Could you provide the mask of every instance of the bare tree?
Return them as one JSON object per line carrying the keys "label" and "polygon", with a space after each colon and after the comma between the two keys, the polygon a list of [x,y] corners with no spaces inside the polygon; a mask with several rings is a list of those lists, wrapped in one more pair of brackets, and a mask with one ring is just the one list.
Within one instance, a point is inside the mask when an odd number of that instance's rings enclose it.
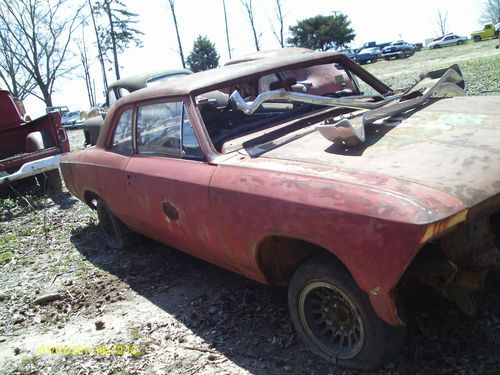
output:
{"label": "bare tree", "polygon": [[226,11],[225,0],[223,0],[223,7],[225,23],[225,28],[227,44],[229,59],[231,59],[231,51],[229,35],[228,28],[227,12]]}
{"label": "bare tree", "polygon": [[441,35],[445,35],[447,31],[447,25],[448,11],[443,11],[440,9],[438,9],[438,13],[436,17],[436,23],[438,27],[441,34]]}
{"label": "bare tree", "polygon": [[282,0],[275,0],[275,13],[278,23],[278,29],[277,31],[273,25],[272,29],[273,33],[278,42],[283,49],[285,47],[284,32],[284,24],[285,18],[283,13],[282,4]]}
{"label": "bare tree", "polygon": [[85,79],[87,92],[90,106],[93,107],[96,105],[96,99],[95,90],[92,79],[90,73],[90,67],[89,63],[86,43],[85,38],[85,30],[82,26],[82,39],[78,46],[80,53],[81,63],[82,61],[83,74]]}
{"label": "bare tree", "polygon": [[4,31],[0,29],[0,80],[4,83],[7,90],[11,92],[14,97],[20,100],[24,100],[37,87],[35,80],[17,60],[15,56],[12,52],[14,50],[17,55],[23,52],[18,47]]}
{"label": "bare tree", "polygon": [[483,5],[483,7],[481,17],[481,22],[491,22],[496,23],[494,24],[500,23],[500,0],[486,0]]}
{"label": "bare tree", "polygon": [[260,34],[258,37],[255,24],[255,14],[253,6],[252,0],[240,0],[242,5],[243,5],[247,13],[250,24],[253,34],[254,39],[255,47],[257,51],[260,51],[260,47],[259,42]]}
{"label": "bare tree", "polygon": [[95,33],[96,41],[98,49],[98,56],[101,67],[101,70],[103,82],[103,88],[104,92],[107,92],[108,86],[106,72],[103,55],[103,48],[102,48],[99,36],[98,28],[96,23],[95,16],[91,0],[88,0],[88,3],[90,11],[90,16],[91,14],[93,28]]}
{"label": "bare tree", "polygon": [[168,0],[171,10],[175,27],[178,44],[179,49],[178,52],[180,56],[183,68],[187,67],[186,66],[182,47],[176,16],[175,11],[175,0]]}
{"label": "bare tree", "polygon": [[47,107],[52,106],[52,96],[55,81],[60,77],[67,74],[74,69],[75,65],[69,64],[69,60],[72,56],[69,49],[73,33],[81,21],[79,15],[83,7],[81,6],[71,11],[73,3],[66,0],[0,0],[0,22],[3,33],[12,41],[6,51],[35,81],[40,93],[33,91],[32,94],[44,101]]}

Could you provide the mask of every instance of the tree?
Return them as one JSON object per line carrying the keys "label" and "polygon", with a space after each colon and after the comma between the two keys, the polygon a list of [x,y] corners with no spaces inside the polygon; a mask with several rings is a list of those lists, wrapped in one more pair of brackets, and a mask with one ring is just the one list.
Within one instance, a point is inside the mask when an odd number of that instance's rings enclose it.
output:
{"label": "tree", "polygon": [[492,22],[495,24],[500,23],[500,0],[486,0],[483,5],[483,7],[481,17],[481,22]]}
{"label": "tree", "polygon": [[445,35],[447,31],[447,25],[448,11],[442,11],[439,9],[438,8],[438,13],[436,19],[436,23],[438,27],[441,34],[441,35]]}
{"label": "tree", "polygon": [[88,0],[89,9],[91,18],[92,20],[92,24],[95,34],[97,47],[98,49],[98,58],[101,66],[101,70],[103,82],[103,88],[104,92],[108,92],[108,86],[106,72],[103,55],[103,51],[100,40],[99,35],[99,33],[95,18],[94,11],[90,0]]}
{"label": "tree", "polygon": [[88,56],[87,47],[85,39],[85,29],[82,25],[82,37],[81,41],[78,45],[83,71],[83,73],[85,80],[88,97],[90,106],[93,107],[97,104],[96,103],[95,88],[91,77],[90,70],[90,65],[88,60]]}
{"label": "tree", "polygon": [[120,67],[118,59],[118,53],[122,53],[129,47],[130,43],[134,43],[136,47],[142,47],[142,42],[140,37],[144,34],[133,26],[138,22],[136,13],[128,11],[126,5],[120,0],[102,0],[95,3],[93,9],[95,14],[105,18],[105,23],[98,26],[99,37],[102,48],[102,52],[110,63],[113,63],[117,81],[120,77]]}
{"label": "tree", "polygon": [[275,30],[274,25],[272,28],[273,33],[278,42],[283,49],[285,47],[284,32],[284,20],[285,22],[282,6],[282,0],[275,0],[275,14],[278,22],[279,28],[278,30]]}
{"label": "tree", "polygon": [[216,68],[219,64],[219,56],[215,47],[215,46],[207,37],[199,35],[193,44],[193,48],[189,55],[187,59],[187,63],[189,67],[192,71],[197,72],[209,69]]}
{"label": "tree", "polygon": [[175,28],[176,32],[177,40],[179,49],[178,52],[180,56],[182,65],[184,69],[186,66],[183,51],[180,36],[176,17],[175,10],[175,0],[168,0],[170,5],[171,10]]}
{"label": "tree", "polygon": [[81,22],[80,14],[82,7],[74,8],[69,0],[0,0],[0,27],[4,36],[10,43],[3,45],[4,53],[8,54],[8,59],[14,62],[25,71],[19,74],[31,76],[40,92],[32,91],[31,94],[44,101],[47,107],[52,106],[52,96],[55,81],[60,77],[66,75],[77,66],[69,64],[69,60],[73,57],[69,50],[72,34]]}
{"label": "tree", "polygon": [[225,24],[225,28],[227,45],[229,58],[230,59],[232,58],[231,53],[230,41],[228,27],[227,13],[226,11],[225,0],[223,0],[223,7]]}
{"label": "tree", "polygon": [[292,36],[286,40],[290,45],[325,51],[332,48],[340,48],[351,42],[355,37],[354,31],[350,26],[350,21],[346,15],[342,14],[327,16],[320,15],[299,21],[297,25],[288,27]]}
{"label": "tree", "polygon": [[252,0],[241,0],[241,2],[245,9],[246,10],[249,21],[252,31],[256,50],[260,52],[260,43],[259,45],[260,34],[258,37],[255,24],[255,14],[253,6]]}
{"label": "tree", "polygon": [[33,76],[29,74],[27,70],[20,64],[16,58],[16,55],[20,55],[22,52],[18,45],[14,43],[7,33],[4,32],[4,30],[0,30],[0,78],[8,91],[12,93],[13,97],[22,101],[38,86]]}

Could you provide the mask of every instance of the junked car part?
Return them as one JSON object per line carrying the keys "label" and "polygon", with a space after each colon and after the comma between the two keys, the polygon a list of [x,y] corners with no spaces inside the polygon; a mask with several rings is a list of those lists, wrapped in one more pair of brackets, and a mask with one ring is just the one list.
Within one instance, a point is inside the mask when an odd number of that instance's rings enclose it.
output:
{"label": "junked car part", "polygon": [[398,102],[387,105],[380,105],[375,109],[364,113],[361,117],[361,121],[355,124],[348,119],[342,119],[336,123],[330,124],[327,122],[317,126],[317,129],[324,137],[332,142],[341,142],[348,146],[355,146],[365,141],[365,126],[372,123],[377,120],[401,114],[407,111],[415,109],[426,104],[429,98],[436,93],[458,95],[465,95],[465,86],[463,77],[457,65],[454,65],[449,68],[433,71],[428,73],[417,83],[405,92],[401,97]]}

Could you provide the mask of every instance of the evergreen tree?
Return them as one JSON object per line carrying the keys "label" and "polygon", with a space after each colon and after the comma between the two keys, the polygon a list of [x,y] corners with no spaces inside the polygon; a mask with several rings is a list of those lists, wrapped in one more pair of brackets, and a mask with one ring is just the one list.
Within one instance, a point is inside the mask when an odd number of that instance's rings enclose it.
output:
{"label": "evergreen tree", "polygon": [[325,16],[320,15],[299,21],[297,25],[288,27],[292,35],[287,41],[291,45],[299,47],[303,47],[312,49],[325,51],[329,49],[342,47],[352,41],[355,37],[354,31],[350,26],[350,21],[346,15],[340,14],[339,15]]}
{"label": "evergreen tree", "polygon": [[133,26],[138,22],[136,13],[128,11],[126,5],[120,0],[102,0],[95,3],[93,8],[95,14],[104,18],[103,23],[97,27],[103,51],[102,52],[110,62],[114,64],[116,79],[120,79],[120,67],[117,54],[125,51],[129,47],[130,43],[134,43],[136,47],[142,47],[142,42],[140,37],[144,34]]}
{"label": "evergreen tree", "polygon": [[214,44],[206,37],[199,35],[195,41],[192,50],[187,59],[187,63],[190,69],[195,72],[201,71],[218,67],[219,61],[219,54],[218,54]]}

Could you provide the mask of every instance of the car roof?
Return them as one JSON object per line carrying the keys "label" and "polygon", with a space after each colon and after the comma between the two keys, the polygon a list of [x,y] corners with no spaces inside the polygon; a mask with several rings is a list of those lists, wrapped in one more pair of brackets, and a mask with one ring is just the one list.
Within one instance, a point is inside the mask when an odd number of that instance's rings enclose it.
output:
{"label": "car roof", "polygon": [[158,69],[160,70],[155,70],[119,79],[108,86],[108,90],[115,88],[124,88],[130,91],[134,91],[138,90],[147,86],[147,81],[159,77],[165,77],[171,75],[184,75],[191,74],[193,71],[186,69]]}
{"label": "car roof", "polygon": [[151,98],[169,96],[176,96],[195,95],[204,92],[211,91],[225,84],[229,85],[237,82],[241,82],[241,79],[252,79],[253,76],[259,76],[274,72],[279,69],[285,70],[308,65],[322,64],[326,64],[335,62],[348,64],[351,61],[345,55],[337,52],[323,52],[311,51],[303,53],[286,53],[286,49],[281,55],[263,59],[252,60],[208,70],[180,77],[178,79],[153,87],[148,87],[130,94],[121,99],[121,103],[131,103],[146,98]]}

